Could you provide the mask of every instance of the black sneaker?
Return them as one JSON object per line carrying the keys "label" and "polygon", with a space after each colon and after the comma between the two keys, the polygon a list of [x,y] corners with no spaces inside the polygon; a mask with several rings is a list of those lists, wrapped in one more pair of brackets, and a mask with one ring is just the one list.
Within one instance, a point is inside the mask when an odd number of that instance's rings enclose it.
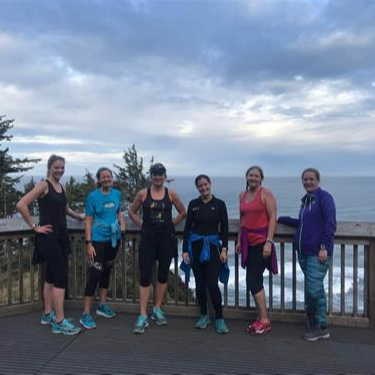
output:
{"label": "black sneaker", "polygon": [[304,339],[307,341],[312,342],[316,341],[320,339],[328,339],[330,336],[330,334],[327,328],[327,327],[316,326],[314,329],[310,330],[304,335]]}

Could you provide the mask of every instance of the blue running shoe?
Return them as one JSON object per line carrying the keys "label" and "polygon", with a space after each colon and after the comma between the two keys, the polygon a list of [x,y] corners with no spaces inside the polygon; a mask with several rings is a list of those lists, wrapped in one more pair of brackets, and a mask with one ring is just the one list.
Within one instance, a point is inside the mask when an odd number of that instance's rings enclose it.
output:
{"label": "blue running shoe", "polygon": [[85,328],[89,330],[94,329],[98,326],[97,325],[95,321],[93,319],[90,313],[87,313],[83,314],[79,321],[81,325]]}
{"label": "blue running shoe", "polygon": [[195,325],[195,328],[200,329],[204,329],[209,325],[210,321],[209,315],[201,315],[199,319]]}
{"label": "blue running shoe", "polygon": [[145,332],[145,330],[149,325],[148,317],[147,316],[139,315],[134,326],[133,333],[137,334],[141,334]]}
{"label": "blue running shoe", "polygon": [[55,321],[52,327],[52,333],[67,335],[74,335],[78,334],[81,330],[81,328],[77,327],[71,323],[68,319],[63,319],[62,323],[58,323]]}
{"label": "blue running shoe", "polygon": [[151,318],[153,320],[159,325],[165,325],[168,323],[166,318],[163,312],[160,307],[153,307],[153,312]]}
{"label": "blue running shoe", "polygon": [[43,313],[43,314],[41,318],[40,323],[43,325],[49,325],[47,324],[53,325],[55,321],[55,315],[54,311],[52,311],[48,314]]}
{"label": "blue running shoe", "polygon": [[215,326],[217,333],[221,334],[225,334],[229,333],[229,331],[225,323],[224,319],[216,319],[215,322]]}
{"label": "blue running shoe", "polygon": [[116,316],[115,312],[111,309],[109,305],[105,303],[105,304],[100,304],[96,311],[96,314],[102,316],[106,318],[112,318]]}

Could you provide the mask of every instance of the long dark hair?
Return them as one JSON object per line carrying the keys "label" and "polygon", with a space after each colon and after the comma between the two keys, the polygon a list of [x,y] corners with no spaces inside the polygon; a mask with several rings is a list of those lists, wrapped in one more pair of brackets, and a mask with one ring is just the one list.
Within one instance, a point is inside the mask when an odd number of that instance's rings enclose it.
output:
{"label": "long dark hair", "polygon": [[209,177],[210,176],[208,176],[204,174],[202,174],[198,175],[195,179],[195,185],[198,189],[198,184],[199,180],[204,179],[206,179],[209,183],[211,186],[211,181]]}

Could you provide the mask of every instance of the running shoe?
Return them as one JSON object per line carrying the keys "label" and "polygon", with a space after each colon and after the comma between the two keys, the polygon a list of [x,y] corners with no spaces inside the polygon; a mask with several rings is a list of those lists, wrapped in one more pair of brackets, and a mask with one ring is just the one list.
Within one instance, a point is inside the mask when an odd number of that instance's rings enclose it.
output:
{"label": "running shoe", "polygon": [[52,327],[52,333],[67,335],[73,335],[78,334],[81,330],[81,328],[77,327],[71,323],[68,319],[63,319],[62,323],[58,323],[55,321]]}
{"label": "running shoe", "polygon": [[328,327],[322,327],[318,325],[314,329],[308,330],[308,332],[304,335],[304,339],[307,341],[312,342],[316,341],[320,339],[326,339],[330,338],[330,334],[327,328]]}
{"label": "running shoe", "polygon": [[209,325],[210,321],[209,315],[201,315],[199,319],[195,325],[195,328],[200,329],[204,329]]}
{"label": "running shoe", "polygon": [[153,312],[151,318],[153,320],[159,325],[165,325],[168,323],[166,318],[163,312],[160,307],[153,307]]}
{"label": "running shoe", "polygon": [[99,305],[96,311],[96,314],[102,316],[106,318],[112,318],[116,316],[115,312],[111,309],[109,305],[105,303],[106,304],[103,304]]}
{"label": "running shoe", "polygon": [[215,323],[216,332],[220,334],[225,334],[229,333],[229,331],[225,323],[224,319],[217,319],[216,318]]}
{"label": "running shoe", "polygon": [[145,332],[145,330],[149,325],[148,317],[143,315],[139,315],[137,319],[133,329],[133,333],[137,334],[141,334]]}
{"label": "running shoe", "polygon": [[270,322],[266,323],[262,323],[260,320],[256,320],[255,322],[248,327],[247,331],[252,335],[262,335],[266,333],[271,330],[271,326]]}
{"label": "running shoe", "polygon": [[90,313],[87,313],[83,314],[79,321],[81,325],[85,328],[89,330],[94,329],[98,326],[97,325],[95,321],[93,319]]}
{"label": "running shoe", "polygon": [[56,317],[54,311],[52,311],[48,314],[43,313],[41,318],[40,323],[43,325],[49,325],[47,324],[53,325]]}

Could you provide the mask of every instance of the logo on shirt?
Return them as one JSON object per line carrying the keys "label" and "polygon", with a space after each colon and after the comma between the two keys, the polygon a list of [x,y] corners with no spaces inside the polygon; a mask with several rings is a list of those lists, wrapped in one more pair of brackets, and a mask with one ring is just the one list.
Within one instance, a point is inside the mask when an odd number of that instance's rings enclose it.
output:
{"label": "logo on shirt", "polygon": [[103,207],[108,209],[111,208],[115,207],[115,204],[112,200],[111,202],[107,202],[103,204]]}
{"label": "logo on shirt", "polygon": [[200,207],[193,207],[192,210],[193,212],[196,211],[200,210]]}

